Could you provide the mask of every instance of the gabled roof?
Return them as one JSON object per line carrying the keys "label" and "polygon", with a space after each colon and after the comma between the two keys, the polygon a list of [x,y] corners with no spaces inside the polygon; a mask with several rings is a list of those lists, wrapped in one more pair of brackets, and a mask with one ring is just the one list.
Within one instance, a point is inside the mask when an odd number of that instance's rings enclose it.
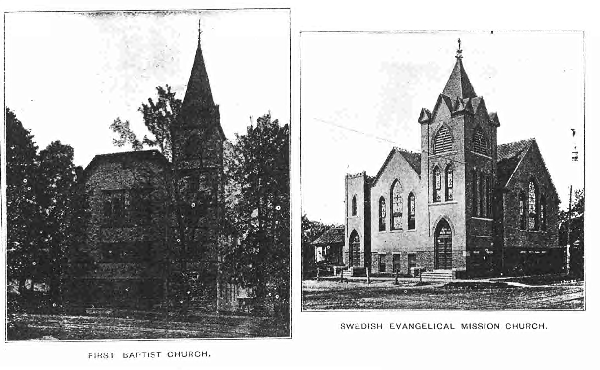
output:
{"label": "gabled roof", "polygon": [[462,58],[457,57],[456,63],[446,84],[442,93],[450,98],[454,101],[458,98],[473,98],[478,97],[474,89],[470,82],[462,63]]}
{"label": "gabled roof", "polygon": [[149,161],[155,161],[166,167],[171,164],[168,160],[159,150],[154,149],[152,150],[147,150],[131,151],[111,153],[96,155],[84,170],[84,177],[88,176],[89,172],[98,164],[104,162]]}
{"label": "gabled roof", "polygon": [[421,153],[416,153],[405,150],[400,148],[394,147],[390,152],[377,174],[371,182],[372,187],[376,183],[380,177],[395,153],[399,153],[407,162],[414,171],[420,176],[421,172]]}
{"label": "gabled roof", "polygon": [[519,141],[503,144],[497,146],[497,178],[500,186],[505,186],[524,156],[531,146],[535,139],[528,139]]}
{"label": "gabled roof", "polygon": [[317,245],[345,244],[345,228],[342,224],[342,226],[334,226],[325,231],[324,233],[310,244]]}

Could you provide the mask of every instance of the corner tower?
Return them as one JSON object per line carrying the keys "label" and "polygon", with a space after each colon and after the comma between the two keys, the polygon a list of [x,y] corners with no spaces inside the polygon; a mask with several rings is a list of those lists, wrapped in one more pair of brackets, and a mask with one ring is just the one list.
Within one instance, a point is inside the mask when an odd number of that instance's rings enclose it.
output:
{"label": "corner tower", "polygon": [[214,103],[201,46],[201,30],[199,30],[198,44],[186,92],[173,134],[173,162],[179,181],[183,212],[185,216],[185,231],[189,240],[188,255],[191,260],[213,261],[216,257],[223,214],[223,145],[225,138],[220,122],[219,106]]}
{"label": "corner tower", "polygon": [[477,95],[464,68],[460,39],[455,64],[449,78],[432,111],[423,108],[420,115],[422,160],[421,167],[426,176],[422,176],[422,192],[427,195],[427,220],[428,228],[426,240],[431,251],[435,269],[456,271],[456,275],[477,275],[481,265],[491,263],[493,251],[493,217],[492,200],[496,170],[497,127],[499,126],[497,115],[488,113],[483,98]]}

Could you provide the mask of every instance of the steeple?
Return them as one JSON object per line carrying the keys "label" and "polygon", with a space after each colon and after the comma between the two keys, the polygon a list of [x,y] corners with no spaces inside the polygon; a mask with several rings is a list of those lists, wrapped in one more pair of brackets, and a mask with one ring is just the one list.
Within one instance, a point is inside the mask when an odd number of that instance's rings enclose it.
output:
{"label": "steeple", "polygon": [[181,113],[182,123],[189,125],[198,124],[198,118],[200,121],[209,120],[213,117],[213,113],[218,109],[213,100],[209,79],[206,69],[202,52],[201,43],[201,30],[199,21],[199,30],[198,43],[195,57],[182,106]]}
{"label": "steeple", "polygon": [[449,97],[454,101],[457,97],[464,98],[473,98],[477,96],[470,82],[462,63],[462,52],[460,39],[458,39],[458,47],[456,57],[456,63],[448,81],[444,87],[443,94]]}

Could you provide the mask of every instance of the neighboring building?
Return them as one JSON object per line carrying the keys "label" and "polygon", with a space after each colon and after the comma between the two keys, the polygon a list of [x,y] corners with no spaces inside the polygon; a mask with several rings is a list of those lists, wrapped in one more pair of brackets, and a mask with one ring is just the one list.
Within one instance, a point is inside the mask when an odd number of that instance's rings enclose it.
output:
{"label": "neighboring building", "polygon": [[[87,306],[151,306],[163,302],[173,276],[184,271],[188,279],[197,280],[201,291],[190,294],[224,298],[224,294],[217,292],[219,250],[224,242],[221,226],[224,212],[223,145],[225,138],[220,122],[219,107],[214,103],[199,39],[194,62],[182,106],[174,132],[172,162],[156,150],[126,152],[97,155],[85,169],[82,178],[82,185],[88,195],[90,214],[86,245],[80,249],[91,261],[91,268],[74,282],[74,299]],[[181,232],[186,234],[187,248],[183,248],[180,238]],[[177,196],[170,190],[175,181],[179,187]]]}
{"label": "neighboring building", "polygon": [[357,274],[370,267],[371,273],[393,273],[408,274],[415,268],[446,271],[449,275],[469,277],[519,273],[541,273],[561,270],[564,250],[558,247],[558,196],[535,139],[525,140],[501,145],[497,145],[497,131],[500,126],[498,115],[488,111],[484,99],[476,94],[463,67],[461,50],[458,50],[454,68],[432,111],[423,107],[418,120],[421,126],[421,153],[414,153],[397,148],[392,149],[376,176],[372,178],[363,173],[346,176],[346,223],[344,261]]}
{"label": "neighboring building", "polygon": [[343,266],[343,253],[345,229],[343,225],[341,226],[333,226],[327,230],[315,240],[311,243],[314,247],[314,262],[325,264],[332,266]]}

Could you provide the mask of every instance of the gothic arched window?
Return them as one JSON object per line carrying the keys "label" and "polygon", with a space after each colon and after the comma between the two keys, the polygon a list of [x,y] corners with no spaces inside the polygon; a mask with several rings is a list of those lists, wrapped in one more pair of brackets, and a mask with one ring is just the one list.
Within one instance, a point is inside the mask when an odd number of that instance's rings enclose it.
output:
{"label": "gothic arched window", "polygon": [[434,146],[433,150],[434,154],[438,154],[452,150],[453,140],[449,128],[445,125],[443,125],[436,134],[434,138]]}
{"label": "gothic arched window", "polygon": [[473,151],[477,153],[485,155],[489,155],[488,147],[488,143],[484,133],[481,127],[479,125],[475,130],[473,137]]}
{"label": "gothic arched window", "polygon": [[525,204],[526,200],[525,196],[523,192],[520,192],[519,197],[519,209],[520,229],[525,231],[526,227],[526,206]]}
{"label": "gothic arched window", "polygon": [[413,193],[411,192],[408,197],[408,229],[410,230],[414,230],[415,228],[415,214],[416,216],[415,207],[415,197]]}
{"label": "gothic arched window", "polygon": [[440,168],[436,166],[433,171],[433,202],[441,202],[441,173]]}
{"label": "gothic arched window", "polygon": [[547,229],[547,221],[546,216],[547,218],[546,209],[546,201],[545,197],[542,195],[540,197],[540,217],[541,229],[544,231],[548,230]]}
{"label": "gothic arched window", "polygon": [[379,231],[385,231],[386,229],[386,203],[384,197],[379,198]]}
{"label": "gothic arched window", "polygon": [[478,194],[478,177],[477,172],[474,168],[471,173],[472,179],[472,216],[475,217],[479,214],[478,205],[479,207]]}
{"label": "gothic arched window", "polygon": [[451,165],[447,165],[445,173],[446,180],[445,187],[445,197],[446,201],[452,201],[453,199],[453,169]]}
{"label": "gothic arched window", "polygon": [[391,218],[392,216],[391,223],[391,230],[402,230],[402,212],[403,204],[401,190],[402,192],[402,187],[398,181],[395,181],[392,186],[391,193]]}
{"label": "gothic arched window", "polygon": [[539,207],[538,200],[537,187],[535,183],[532,178],[529,183],[528,190],[528,230],[538,230],[539,225],[538,222],[538,211]]}
{"label": "gothic arched window", "polygon": [[351,212],[352,216],[356,216],[357,214],[357,208],[356,195],[354,195],[352,199],[352,201],[351,208],[352,206]]}

